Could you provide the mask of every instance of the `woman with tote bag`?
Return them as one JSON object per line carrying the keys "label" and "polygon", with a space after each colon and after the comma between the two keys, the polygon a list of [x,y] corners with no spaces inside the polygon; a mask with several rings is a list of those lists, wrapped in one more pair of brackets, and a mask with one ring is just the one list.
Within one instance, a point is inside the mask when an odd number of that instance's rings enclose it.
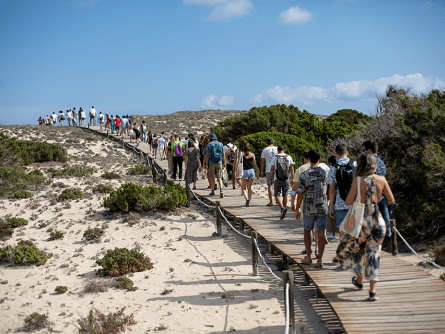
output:
{"label": "woman with tote bag", "polygon": [[[240,184],[241,190],[241,195],[244,196],[244,193],[242,187],[241,180],[243,177],[244,172],[243,167],[243,154],[244,146],[246,145],[247,141],[248,140],[242,139],[239,142],[239,144],[235,154],[234,171],[234,177],[236,177],[236,181]],[[236,182],[235,185],[236,187]]]}
{"label": "woman with tote bag", "polygon": [[[339,229],[344,231],[337,250],[337,254],[344,269],[351,269],[357,275],[352,278],[352,284],[359,289],[363,289],[363,282],[364,278],[370,281],[369,300],[374,301],[378,299],[376,292],[376,285],[379,278],[380,251],[385,236],[386,226],[378,209],[378,203],[381,199],[383,191],[389,205],[394,204],[394,197],[385,177],[381,176],[375,174],[377,167],[375,156],[367,152],[360,155],[353,182],[351,189],[346,200],[346,204],[352,206]],[[356,234],[357,228],[360,230],[357,237],[348,233]],[[363,212],[361,218],[354,215]],[[361,211],[360,204],[365,205]]]}

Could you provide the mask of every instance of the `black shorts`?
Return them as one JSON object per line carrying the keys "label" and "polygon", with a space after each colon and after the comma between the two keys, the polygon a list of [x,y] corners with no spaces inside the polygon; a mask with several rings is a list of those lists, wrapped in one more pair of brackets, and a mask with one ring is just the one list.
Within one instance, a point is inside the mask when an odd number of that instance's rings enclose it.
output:
{"label": "black shorts", "polygon": [[141,138],[140,137],[140,132],[135,132],[136,138],[137,139]]}

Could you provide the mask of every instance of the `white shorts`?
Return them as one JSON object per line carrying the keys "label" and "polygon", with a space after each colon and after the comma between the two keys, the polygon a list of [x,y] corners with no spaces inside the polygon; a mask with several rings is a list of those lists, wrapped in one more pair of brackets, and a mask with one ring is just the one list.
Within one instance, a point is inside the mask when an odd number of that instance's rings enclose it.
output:
{"label": "white shorts", "polygon": [[129,133],[130,136],[134,135],[134,130],[131,130],[130,128]]}

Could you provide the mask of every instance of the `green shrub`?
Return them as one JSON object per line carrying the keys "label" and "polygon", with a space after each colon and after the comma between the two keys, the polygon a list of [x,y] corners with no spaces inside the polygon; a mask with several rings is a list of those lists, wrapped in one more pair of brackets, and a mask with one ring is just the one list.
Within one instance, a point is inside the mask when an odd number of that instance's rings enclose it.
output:
{"label": "green shrub", "polygon": [[129,173],[135,175],[146,175],[151,173],[151,167],[148,166],[144,164],[139,164],[129,169]]}
{"label": "green shrub", "polygon": [[364,114],[352,109],[341,109],[331,115],[325,119],[325,121],[332,122],[344,122],[348,124],[357,124],[355,125],[361,124],[359,123],[365,124],[372,119],[370,116]]}
{"label": "green shrub", "polygon": [[58,197],[58,201],[68,200],[81,198],[83,197],[83,193],[80,189],[76,188],[66,188],[68,189],[64,189],[60,195]]}
{"label": "green shrub", "polygon": [[119,277],[115,278],[118,287],[126,289],[131,291],[135,291],[138,290],[138,287],[134,287],[134,282],[130,279],[126,277]]}
{"label": "green shrub", "polygon": [[92,228],[88,229],[83,233],[83,239],[85,239],[89,241],[92,240],[97,239],[103,236],[104,232],[105,233],[103,229],[97,228],[90,229]]}
{"label": "green shrub", "polygon": [[24,329],[31,332],[34,331],[46,328],[49,326],[48,317],[47,315],[41,314],[35,312],[27,316],[24,320],[25,324]]}
{"label": "green shrub", "polygon": [[445,282],[445,273],[440,275],[440,279],[444,280]]}
{"label": "green shrub", "polygon": [[93,186],[92,192],[95,193],[111,193],[114,189],[110,186],[102,184],[99,184],[94,187]]}
{"label": "green shrub", "polygon": [[56,230],[52,232],[50,232],[50,240],[52,240],[63,239],[64,237],[64,233],[60,231]]}
{"label": "green shrub", "polygon": [[67,286],[58,286],[55,288],[55,292],[60,293],[58,294],[63,294],[67,292],[68,290]]}
{"label": "green shrub", "polygon": [[441,265],[445,265],[445,245],[441,245],[443,246],[434,246],[434,247],[430,255],[434,262],[435,262]]}
{"label": "green shrub", "polygon": [[71,176],[78,177],[82,177],[91,175],[96,171],[94,168],[85,166],[77,165],[75,166],[71,166],[62,168],[57,170],[53,168],[49,168],[47,172],[51,173],[53,178],[56,177],[60,178],[65,177]]}
{"label": "green shrub", "polygon": [[289,265],[288,264],[284,264],[282,260],[276,260],[276,265],[278,270],[281,271],[289,269]]}
{"label": "green shrub", "polygon": [[120,175],[114,172],[106,172],[100,176],[103,178],[108,179],[119,179],[120,177]]}
{"label": "green shrub", "polygon": [[178,184],[176,184],[172,181],[169,181],[166,187],[156,186],[151,186],[145,187],[131,183],[131,182],[123,184],[122,186],[115,191],[111,192],[109,197],[104,199],[104,207],[109,209],[112,212],[118,211],[125,212],[129,212],[130,210],[141,211],[148,211],[156,209],[161,209],[165,210],[178,207],[184,206],[187,202],[186,190]]}
{"label": "green shrub", "polygon": [[5,166],[17,163],[27,165],[37,162],[57,161],[62,162],[68,162],[67,151],[58,144],[51,144],[44,142],[37,142],[25,140],[19,140],[3,135],[0,138],[0,164]]}
{"label": "green shrub", "polygon": [[12,218],[7,218],[7,220],[9,227],[13,228],[21,226],[29,224],[28,223],[27,219],[14,217]]}
{"label": "green shrub", "polygon": [[40,250],[30,241],[20,241],[16,246],[12,246],[8,245],[5,247],[0,248],[0,262],[13,263],[17,265],[30,265],[35,264],[38,266],[45,264],[52,255]]}
{"label": "green shrub", "polygon": [[19,190],[21,191],[14,192],[13,197],[17,199],[29,198],[33,197],[33,195],[30,191],[26,190]]}
{"label": "green shrub", "polygon": [[116,312],[110,313],[106,315],[94,308],[90,311],[87,317],[77,320],[79,326],[78,329],[80,334],[117,334],[121,332],[125,332],[126,327],[137,323],[134,319],[133,314],[127,315],[124,314],[125,306]]}
{"label": "green shrub", "polygon": [[43,176],[39,175],[34,172],[27,173],[23,168],[15,166],[0,166],[0,197],[8,193],[12,196],[22,190],[26,190],[30,189],[37,190],[39,186],[45,182],[45,178]]}
{"label": "green shrub", "polygon": [[147,257],[142,253],[137,250],[129,250],[126,248],[117,248],[117,247],[113,250],[108,250],[104,257],[102,259],[96,260],[97,264],[103,267],[103,269],[100,269],[97,274],[103,276],[108,276],[115,277],[123,275],[132,272],[138,272],[147,270],[152,268],[153,266],[149,257]]}

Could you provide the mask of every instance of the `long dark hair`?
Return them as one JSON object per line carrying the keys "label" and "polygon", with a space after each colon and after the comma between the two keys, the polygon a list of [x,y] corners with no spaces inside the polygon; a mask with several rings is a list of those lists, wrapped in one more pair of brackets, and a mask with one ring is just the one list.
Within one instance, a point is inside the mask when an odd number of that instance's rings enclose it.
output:
{"label": "long dark hair", "polygon": [[205,150],[207,146],[210,142],[209,138],[206,136],[205,135],[202,143],[202,148],[203,152]]}
{"label": "long dark hair", "polygon": [[152,131],[149,131],[148,135],[148,139],[149,137],[151,139],[153,136]]}
{"label": "long dark hair", "polygon": [[242,151],[247,154],[248,153],[250,153],[250,145],[246,140],[246,142],[243,146]]}

